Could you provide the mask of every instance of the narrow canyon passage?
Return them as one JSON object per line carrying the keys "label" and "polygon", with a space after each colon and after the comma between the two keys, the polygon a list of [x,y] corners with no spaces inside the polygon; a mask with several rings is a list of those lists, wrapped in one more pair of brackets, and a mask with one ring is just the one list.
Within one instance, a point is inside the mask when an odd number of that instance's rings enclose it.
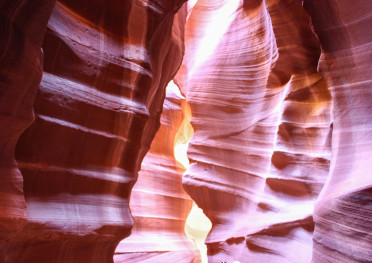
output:
{"label": "narrow canyon passage", "polygon": [[61,0],[7,0],[0,3],[0,263],[151,263],[156,262],[199,263],[285,263],[372,262],[372,177],[369,173],[372,161],[372,129],[371,46],[372,2],[364,0],[103,0],[82,1]]}

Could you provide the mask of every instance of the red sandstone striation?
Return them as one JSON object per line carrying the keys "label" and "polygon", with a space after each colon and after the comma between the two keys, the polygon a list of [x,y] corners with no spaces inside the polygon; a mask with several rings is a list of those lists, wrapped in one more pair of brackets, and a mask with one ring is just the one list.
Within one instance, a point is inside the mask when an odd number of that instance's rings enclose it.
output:
{"label": "red sandstone striation", "polygon": [[[114,249],[121,239],[129,235],[134,222],[129,209],[129,197],[132,192],[131,206],[136,223],[131,237],[121,242],[116,251],[115,262],[191,262],[195,257],[193,248],[182,231],[192,202],[181,189],[181,168],[173,156],[175,137],[182,118],[179,93],[169,93],[162,112],[166,86],[180,68],[175,79],[190,105],[194,133],[188,152],[191,165],[182,179],[185,189],[212,221],[213,227],[207,240],[209,262],[337,262],[372,262],[372,177],[368,174],[371,161],[371,78],[372,40],[370,32],[372,4],[365,0],[214,0],[147,0],[102,0],[84,1],[62,0],[3,0],[0,6],[0,263],[28,263],[113,262]],[[131,190],[150,144],[150,150],[143,162],[138,184]]]}
{"label": "red sandstone striation", "polygon": [[13,237],[22,229],[27,219],[26,207],[23,192],[23,179],[16,162],[14,155],[16,144],[19,138],[24,131],[34,120],[33,106],[36,94],[42,75],[43,55],[41,47],[48,20],[55,1],[51,0],[13,0],[0,2],[0,181],[0,253],[2,249],[3,241]]}
{"label": "red sandstone striation", "polygon": [[188,152],[191,165],[183,180],[186,190],[212,221],[213,227],[207,239],[209,262],[309,262],[312,253],[313,205],[328,174],[330,154],[331,114],[331,98],[325,82],[317,72],[317,64],[320,52],[317,40],[310,28],[309,18],[298,1],[256,1],[256,4],[234,1],[197,1],[186,24],[186,51],[183,65],[177,79],[186,94],[192,113],[191,124],[195,130]]}
{"label": "red sandstone striation", "polygon": [[371,151],[372,147],[371,131],[372,115],[372,91],[371,87],[372,69],[371,65],[372,57],[372,37],[371,33],[372,17],[372,2],[360,0],[352,1],[315,0],[305,2],[305,7],[311,16],[315,31],[318,36],[322,49],[322,54],[319,64],[320,73],[324,76],[330,89],[334,102],[333,110],[334,120],[334,129],[332,141],[332,158],[329,177],[315,205],[314,222],[315,220],[313,262],[372,262],[372,177],[369,170],[372,163]]}
{"label": "red sandstone striation", "polygon": [[[84,3],[66,0],[57,2],[50,19],[43,46],[44,52],[44,73],[35,104],[36,120],[17,142],[16,157],[24,179],[24,195],[26,200],[28,221],[23,230],[16,239],[10,240],[3,245],[1,262],[111,262],[115,247],[120,240],[128,235],[133,223],[128,206],[128,198],[142,161],[158,128],[166,87],[180,65],[183,53],[183,27],[186,16],[185,8],[181,9],[175,18],[175,13],[182,6],[182,1],[93,1]],[[20,46],[26,50],[18,55],[26,58],[24,71],[35,72],[36,77],[41,76],[40,47],[27,50],[27,46]],[[34,92],[39,78],[32,78],[34,90],[30,95],[22,91],[10,98],[9,103],[14,101],[27,108],[27,116],[31,115],[31,96]],[[16,129],[21,133],[21,126],[13,117],[7,129],[10,133]],[[35,22],[33,30],[40,34],[36,43],[42,43],[42,27]],[[13,54],[18,47],[11,42],[12,50]],[[27,119],[20,112],[14,117]],[[26,80],[21,80],[17,85],[24,86]],[[41,9],[43,17],[47,12]],[[26,20],[19,23],[26,24]]]}
{"label": "red sandstone striation", "polygon": [[192,201],[182,188],[182,175],[185,169],[175,158],[175,145],[185,137],[181,126],[186,112],[186,104],[176,85],[169,84],[161,118],[161,125],[152,143],[149,151],[143,161],[139,177],[132,191],[130,202],[131,211],[134,218],[134,225],[131,236],[121,241],[116,249],[114,262],[165,262],[174,261],[188,263],[192,262],[195,257],[195,248],[185,233],[185,222],[191,208]]}

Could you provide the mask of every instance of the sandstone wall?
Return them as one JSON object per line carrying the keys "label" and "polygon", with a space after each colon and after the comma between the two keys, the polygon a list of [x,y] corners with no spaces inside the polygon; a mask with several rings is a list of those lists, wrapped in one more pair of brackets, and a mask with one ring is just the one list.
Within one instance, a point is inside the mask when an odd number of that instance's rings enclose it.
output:
{"label": "sandstone wall", "polygon": [[239,1],[216,1],[212,3],[199,0],[193,8],[186,26],[186,50],[184,62],[176,78],[186,94],[192,113],[191,123],[195,131],[188,150],[191,166],[184,176],[183,182],[186,190],[212,221],[213,227],[207,239],[209,262],[309,262],[312,255],[313,205],[327,177],[329,168],[332,126],[331,108],[332,102],[326,83],[317,71],[320,50],[317,38],[311,30],[309,17],[298,1]]}
{"label": "sandstone wall", "polygon": [[[158,128],[166,86],[176,72],[181,62],[183,53],[183,27],[186,13],[180,11],[175,19],[175,14],[181,7],[182,1],[78,1],[65,0],[56,2],[43,43],[44,57],[43,77],[34,105],[36,120],[17,142],[16,158],[24,179],[24,196],[27,208],[27,223],[17,237],[6,242],[1,250],[2,262],[111,262],[115,247],[119,241],[130,233],[133,222],[128,205],[128,199],[142,161]],[[9,76],[15,79],[8,89],[17,94],[10,98],[7,110],[15,102],[22,106],[13,106],[22,113],[11,115],[5,136],[15,129],[18,137],[26,125],[16,121],[25,119],[30,123],[32,112],[32,94],[35,94],[42,71],[40,59],[40,46],[43,39],[43,26],[47,21],[47,11],[53,4],[45,2],[34,15],[31,8],[25,9],[26,15],[9,35],[14,36],[14,30],[35,33],[35,45],[26,46],[13,42],[9,45],[13,53],[22,48],[16,58],[24,58],[8,66]],[[23,217],[22,194],[18,188],[20,213],[5,215],[9,218]],[[17,86],[23,87],[31,82],[33,90],[26,93]],[[18,16],[5,12],[11,22]],[[9,152],[16,142],[15,137],[9,147]],[[24,73],[26,80],[19,80]],[[21,33],[17,41],[25,37]],[[26,4],[33,5],[24,1],[18,5]],[[32,76],[27,72],[36,72]],[[28,111],[22,109],[26,105]]]}
{"label": "sandstone wall", "polygon": [[[111,262],[116,247],[115,262],[189,262],[197,260],[194,249],[184,235],[183,227],[192,202],[181,187],[182,167],[174,158],[174,141],[182,120],[182,94],[169,92],[162,113],[166,86],[173,77],[190,106],[194,133],[188,151],[190,165],[182,179],[185,190],[212,221],[213,227],[207,239],[209,262],[372,262],[372,180],[369,176],[372,114],[370,80],[372,4],[365,0],[197,0],[100,0],[84,1],[62,0],[14,0],[0,2],[0,262],[32,263]],[[120,240],[128,236],[134,223],[128,204],[132,193],[131,205],[136,222],[132,236],[118,244]],[[142,164],[140,179],[132,191]]]}
{"label": "sandstone wall", "polygon": [[23,179],[16,162],[14,155],[16,144],[19,138],[24,131],[34,120],[33,106],[37,90],[42,76],[43,54],[41,48],[46,27],[55,1],[39,1],[15,0],[13,1],[1,1],[0,6],[0,179],[0,251],[5,240],[14,237],[22,228],[27,220],[27,215],[25,201],[23,193]]}
{"label": "sandstone wall", "polygon": [[372,70],[370,64],[372,60],[370,25],[372,21],[372,3],[368,1],[343,1],[305,1],[305,9],[310,13],[314,29],[322,46],[322,55],[319,62],[319,71],[324,77],[330,89],[334,102],[333,112],[334,118],[334,129],[332,143],[332,158],[329,177],[316,203],[314,216],[315,224],[313,262],[372,262],[372,178],[369,170],[372,162],[371,151],[372,95],[371,82]]}
{"label": "sandstone wall", "polygon": [[189,263],[199,259],[194,246],[185,233],[185,224],[192,205],[192,201],[182,188],[182,175],[186,168],[175,159],[175,146],[187,139],[187,131],[183,127],[187,112],[186,102],[184,97],[180,94],[178,87],[172,83],[168,85],[161,118],[161,125],[152,143],[149,151],[143,161],[139,177],[132,191],[130,202],[131,212],[134,218],[134,225],[131,235],[127,238],[121,241],[116,250],[114,258],[115,262],[149,262],[172,262]]}

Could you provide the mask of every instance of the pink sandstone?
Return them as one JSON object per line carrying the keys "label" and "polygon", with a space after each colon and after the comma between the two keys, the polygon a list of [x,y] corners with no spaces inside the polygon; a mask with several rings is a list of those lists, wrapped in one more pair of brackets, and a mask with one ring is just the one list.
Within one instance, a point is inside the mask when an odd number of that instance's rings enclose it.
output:
{"label": "pink sandstone", "polygon": [[[372,53],[371,46],[372,3],[365,0],[127,0],[58,1],[52,0],[4,0],[0,5],[0,262],[13,263],[200,262],[199,254],[185,235],[184,227],[193,199],[214,224],[206,240],[209,263],[231,262],[316,263],[341,262],[372,262],[372,196],[371,157],[372,94],[370,86]],[[174,157],[174,149],[181,123],[190,119],[194,132],[188,151],[190,165],[182,177],[183,169]],[[182,92],[166,92],[166,86],[173,79]],[[190,107],[185,116],[186,100]]]}
{"label": "pink sandstone", "polygon": [[[330,156],[331,124],[331,98],[324,80],[317,72],[317,63],[320,50],[315,36],[309,26],[309,17],[297,1],[257,3],[253,6],[247,6],[231,1],[214,2],[214,7],[207,1],[197,1],[186,24],[186,52],[179,78],[191,107],[192,115],[191,123],[195,132],[190,144],[188,154],[191,164],[183,179],[186,190],[212,221],[213,227],[207,239],[209,262],[227,261],[256,262],[307,262],[311,259],[313,223],[312,219],[313,205],[327,176]],[[283,12],[289,13],[285,18],[281,17]]]}
{"label": "pink sandstone", "polygon": [[175,145],[187,136],[182,129],[183,122],[186,111],[186,100],[180,93],[177,86],[171,83],[167,86],[161,121],[161,125],[152,143],[149,151],[143,160],[139,177],[132,191],[130,202],[131,212],[134,218],[134,225],[131,236],[121,241],[116,249],[114,259],[115,263],[136,262],[166,262],[171,259],[181,263],[193,262],[197,257],[192,243],[187,237],[184,230],[186,218],[190,212],[192,201],[182,188],[182,175],[185,169],[175,158]]}

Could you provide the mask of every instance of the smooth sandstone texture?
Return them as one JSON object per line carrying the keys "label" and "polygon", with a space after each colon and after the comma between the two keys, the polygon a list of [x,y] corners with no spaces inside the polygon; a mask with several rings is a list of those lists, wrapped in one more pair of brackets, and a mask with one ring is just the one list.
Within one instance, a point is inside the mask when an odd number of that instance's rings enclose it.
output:
{"label": "smooth sandstone texture", "polygon": [[2,253],[3,242],[10,238],[14,238],[23,227],[27,219],[26,207],[23,192],[23,179],[14,156],[15,148],[19,138],[24,131],[34,120],[33,106],[36,94],[42,75],[43,55],[41,47],[48,20],[55,1],[51,0],[13,0],[0,2],[0,181],[0,253]]}
{"label": "smooth sandstone texture", "polygon": [[181,95],[177,86],[171,83],[168,87],[161,118],[161,125],[152,143],[149,151],[143,161],[139,177],[132,191],[130,202],[130,207],[134,220],[134,225],[131,236],[121,241],[116,249],[114,261],[118,263],[131,262],[167,262],[175,260],[181,263],[189,263],[197,259],[194,246],[185,233],[185,223],[193,202],[182,188],[182,175],[185,169],[175,158],[175,145],[185,137],[182,125],[185,118],[186,110],[185,98]]}
{"label": "smooth sandstone texture", "polygon": [[372,70],[371,66],[372,56],[372,37],[370,32],[372,23],[372,3],[368,1],[317,1],[306,1],[304,6],[311,16],[314,29],[318,36],[322,49],[322,54],[319,64],[319,70],[326,80],[333,98],[334,129],[332,143],[332,158],[329,177],[315,205],[314,219],[315,223],[313,262],[372,262],[372,177],[370,173],[372,161],[371,151],[372,147],[371,131],[372,117],[372,91],[371,86]]}
{"label": "smooth sandstone texture", "polygon": [[[204,0],[113,0],[74,1],[32,0],[5,0],[0,2],[0,263],[99,263],[112,262],[116,247],[115,262],[198,262],[194,249],[182,232],[191,201],[181,188],[182,167],[172,158],[181,118],[180,95],[169,93],[162,112],[166,86],[178,71],[175,80],[190,106],[194,133],[188,152],[191,165],[182,179],[185,190],[212,221],[213,227],[207,240],[209,262],[278,262],[321,262],[372,262],[372,180],[369,171],[372,161],[371,152],[372,94],[370,86],[372,53],[371,48],[372,3],[367,0]],[[132,190],[142,164],[138,185]],[[134,223],[132,236],[119,242],[130,233]],[[131,193],[132,215],[128,206]]]}
{"label": "smooth sandstone texture", "polygon": [[[66,0],[57,2],[50,19],[43,46],[44,52],[44,73],[35,103],[36,120],[17,142],[16,157],[24,179],[24,195],[26,200],[28,221],[17,239],[5,242],[2,252],[2,262],[111,262],[116,245],[123,238],[128,235],[133,224],[128,205],[128,199],[142,161],[159,126],[166,86],[178,69],[183,55],[183,27],[186,13],[180,11],[175,19],[175,14],[181,7],[183,1],[101,1],[79,2]],[[41,76],[41,65],[31,69]],[[24,103],[16,96],[11,102]],[[30,94],[19,93],[26,98],[30,100]],[[40,47],[35,51],[40,56]],[[30,105],[27,114],[31,115]],[[43,28],[38,26],[36,31]]]}
{"label": "smooth sandstone texture", "polygon": [[241,2],[237,1],[198,1],[193,8],[186,25],[186,51],[184,61],[176,80],[183,88],[192,111],[191,123],[195,131],[189,146],[188,154],[191,166],[184,175],[183,182],[186,190],[212,221],[213,226],[207,240],[209,262],[309,262],[312,254],[313,205],[326,179],[329,167],[331,134],[331,98],[325,82],[316,70],[320,51],[317,39],[310,27],[310,19],[298,1]]}

